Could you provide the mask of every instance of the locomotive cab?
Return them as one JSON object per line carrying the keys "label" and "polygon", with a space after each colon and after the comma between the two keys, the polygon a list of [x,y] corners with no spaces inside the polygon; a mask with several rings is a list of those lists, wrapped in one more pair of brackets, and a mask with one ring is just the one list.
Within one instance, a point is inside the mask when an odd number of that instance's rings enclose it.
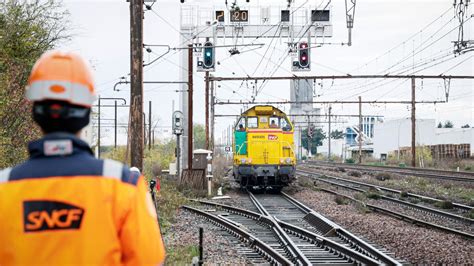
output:
{"label": "locomotive cab", "polygon": [[234,130],[234,170],[234,179],[243,187],[261,187],[259,188],[270,187],[278,189],[286,186],[294,180],[296,163],[294,150],[293,127],[285,113],[272,106],[255,106],[242,114],[235,125]]}

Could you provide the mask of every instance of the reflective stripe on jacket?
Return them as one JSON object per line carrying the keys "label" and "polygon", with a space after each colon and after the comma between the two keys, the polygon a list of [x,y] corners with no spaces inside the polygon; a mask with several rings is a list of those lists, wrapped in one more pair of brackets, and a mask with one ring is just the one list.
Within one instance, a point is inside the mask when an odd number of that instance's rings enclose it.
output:
{"label": "reflective stripe on jacket", "polygon": [[155,265],[163,262],[165,254],[154,207],[142,176],[132,176],[127,167],[118,162],[110,160],[99,160],[93,157],[92,152],[86,143],[72,135],[54,133],[29,144],[30,159],[24,163],[13,168],[0,171],[0,265],[36,265],[40,264],[55,265],[71,264],[80,265],[88,264],[101,265]]}

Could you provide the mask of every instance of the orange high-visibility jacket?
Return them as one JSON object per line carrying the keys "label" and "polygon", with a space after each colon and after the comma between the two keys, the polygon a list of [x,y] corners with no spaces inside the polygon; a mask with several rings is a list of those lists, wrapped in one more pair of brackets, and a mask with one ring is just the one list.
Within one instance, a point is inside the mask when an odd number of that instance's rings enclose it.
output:
{"label": "orange high-visibility jacket", "polygon": [[61,133],[54,133],[29,144],[30,159],[21,165],[0,172],[0,265],[62,265],[66,264],[83,265],[155,265],[163,263],[165,254],[154,206],[147,190],[143,176],[131,175],[127,167],[115,161],[109,160],[99,160],[94,158],[88,145],[72,135]]}

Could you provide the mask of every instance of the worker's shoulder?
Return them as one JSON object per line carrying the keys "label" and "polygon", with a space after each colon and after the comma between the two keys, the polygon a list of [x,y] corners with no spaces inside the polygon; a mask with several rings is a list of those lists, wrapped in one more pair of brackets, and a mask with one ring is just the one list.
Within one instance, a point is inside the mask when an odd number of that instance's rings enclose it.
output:
{"label": "worker's shoulder", "polygon": [[57,177],[62,177],[67,178],[72,177],[74,178],[88,176],[86,177],[108,178],[115,179],[127,184],[136,185],[139,177],[132,176],[129,169],[126,165],[114,160],[106,159],[98,159],[91,156],[81,156],[83,157],[69,158],[61,158],[37,160],[28,160],[25,162],[12,168],[8,168],[0,172],[0,183],[4,182],[37,179]]}
{"label": "worker's shoulder", "polygon": [[122,163],[114,160],[108,159],[104,159],[103,162],[103,170],[102,175],[105,177],[110,178],[114,178],[118,180],[120,180],[124,183],[132,185],[137,185],[140,175],[135,175],[133,171],[132,173],[129,168],[129,167]]}
{"label": "worker's shoulder", "polygon": [[0,184],[7,182],[9,178],[12,168],[7,168],[3,169],[0,169]]}

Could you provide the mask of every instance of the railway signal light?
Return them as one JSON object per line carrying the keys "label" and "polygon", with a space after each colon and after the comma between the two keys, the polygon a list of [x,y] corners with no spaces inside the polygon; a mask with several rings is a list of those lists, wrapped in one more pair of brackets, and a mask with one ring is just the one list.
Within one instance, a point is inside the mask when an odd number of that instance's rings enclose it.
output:
{"label": "railway signal light", "polygon": [[173,134],[178,135],[182,134],[184,128],[183,127],[183,123],[184,117],[182,112],[180,111],[175,111],[173,114],[173,122],[172,126]]}
{"label": "railway signal light", "polygon": [[206,69],[212,69],[214,68],[215,60],[215,49],[212,43],[210,42],[206,42],[204,45],[203,64],[203,68]]}
{"label": "railway signal light", "polygon": [[300,42],[298,46],[298,52],[299,66],[302,68],[310,68],[310,51],[309,46],[307,42]]}
{"label": "railway signal light", "polygon": [[314,131],[313,133],[313,128],[311,125],[307,130],[307,134],[309,138],[312,138]]}

